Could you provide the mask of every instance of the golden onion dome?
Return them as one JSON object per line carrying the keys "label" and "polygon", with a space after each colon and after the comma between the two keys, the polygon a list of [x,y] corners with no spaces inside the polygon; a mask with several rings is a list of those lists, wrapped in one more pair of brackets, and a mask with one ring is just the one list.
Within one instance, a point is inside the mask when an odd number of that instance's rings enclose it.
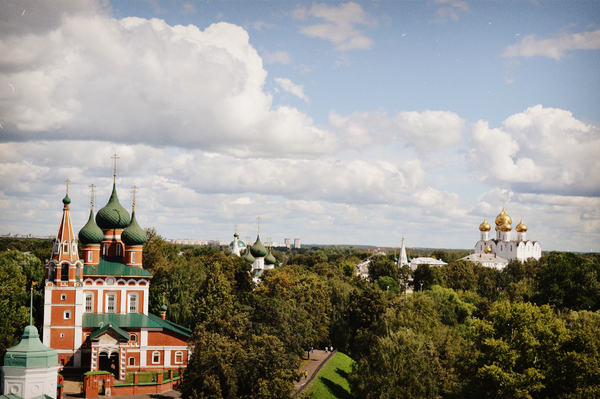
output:
{"label": "golden onion dome", "polygon": [[503,207],[502,211],[501,212],[497,217],[495,220],[496,227],[497,226],[501,226],[506,223],[511,224],[512,224],[512,220],[510,216],[508,215]]}
{"label": "golden onion dome", "polygon": [[527,226],[524,224],[522,218],[520,222],[516,227],[516,231],[519,232],[526,232],[527,230]]}
{"label": "golden onion dome", "polygon": [[507,222],[507,223],[502,224],[499,228],[501,231],[506,232],[513,230],[511,224]]}
{"label": "golden onion dome", "polygon": [[492,249],[490,245],[487,245],[485,249],[484,250],[485,253],[487,254],[491,253]]}
{"label": "golden onion dome", "polygon": [[484,217],[484,222],[479,226],[479,230],[483,232],[484,231],[489,231],[491,230],[491,226],[489,224]]}

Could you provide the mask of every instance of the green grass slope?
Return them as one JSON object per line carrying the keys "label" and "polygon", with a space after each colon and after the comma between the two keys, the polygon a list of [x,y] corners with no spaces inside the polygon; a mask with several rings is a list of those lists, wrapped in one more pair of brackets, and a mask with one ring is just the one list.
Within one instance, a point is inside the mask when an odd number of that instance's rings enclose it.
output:
{"label": "green grass slope", "polygon": [[304,393],[303,397],[311,397],[315,399],[351,399],[350,389],[348,377],[352,369],[353,360],[345,354],[338,352],[331,358],[325,366],[321,369],[316,377]]}

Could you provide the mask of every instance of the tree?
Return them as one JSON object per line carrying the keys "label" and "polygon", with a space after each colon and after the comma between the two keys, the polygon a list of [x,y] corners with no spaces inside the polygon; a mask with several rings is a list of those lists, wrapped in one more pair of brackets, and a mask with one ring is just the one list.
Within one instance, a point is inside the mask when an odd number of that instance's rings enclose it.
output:
{"label": "tree", "polygon": [[398,270],[396,264],[392,260],[385,256],[374,256],[370,259],[369,270],[369,277],[371,282],[375,282],[378,278],[383,277],[390,277],[398,282]]}
{"label": "tree", "polygon": [[527,398],[542,397],[548,372],[560,351],[560,345],[566,330],[563,322],[556,317],[549,306],[538,307],[530,303],[513,303],[504,300],[495,306],[486,320],[476,320],[470,333],[472,348],[465,350],[465,362],[467,366],[463,373],[464,381],[462,396],[468,398]]}
{"label": "tree", "polygon": [[420,289],[422,283],[422,289],[426,290],[435,285],[446,286],[446,269],[436,266],[432,266],[423,264],[419,264],[413,274],[413,281],[414,289],[416,290]]}
{"label": "tree", "polygon": [[144,268],[153,274],[160,269],[170,270],[175,264],[178,252],[177,247],[169,243],[161,236],[157,232],[154,228],[146,228],[147,240],[144,244],[143,249],[143,255],[142,262]]}
{"label": "tree", "polygon": [[0,357],[3,357],[6,349],[17,344],[21,336],[23,330],[29,319],[29,308],[24,305],[29,303],[26,288],[27,277],[23,274],[19,261],[23,255],[17,251],[8,251],[0,254]]}
{"label": "tree", "polygon": [[573,253],[565,253],[553,252],[545,258],[539,271],[536,276],[536,282],[538,286],[538,292],[535,298],[536,303],[545,303],[562,308],[568,308],[574,310],[588,310],[595,311],[600,309],[600,264],[596,258],[585,258]]}

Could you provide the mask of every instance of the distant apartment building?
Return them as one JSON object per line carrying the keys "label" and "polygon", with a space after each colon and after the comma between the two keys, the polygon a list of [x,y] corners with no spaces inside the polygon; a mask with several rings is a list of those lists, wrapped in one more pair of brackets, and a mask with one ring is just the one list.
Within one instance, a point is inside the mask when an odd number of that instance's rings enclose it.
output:
{"label": "distant apartment building", "polygon": [[295,238],[294,241],[294,247],[295,249],[299,249],[301,248],[300,239],[301,238]]}
{"label": "distant apartment building", "polygon": [[291,247],[291,239],[288,237],[287,236],[284,240],[285,247],[286,246],[289,250]]}

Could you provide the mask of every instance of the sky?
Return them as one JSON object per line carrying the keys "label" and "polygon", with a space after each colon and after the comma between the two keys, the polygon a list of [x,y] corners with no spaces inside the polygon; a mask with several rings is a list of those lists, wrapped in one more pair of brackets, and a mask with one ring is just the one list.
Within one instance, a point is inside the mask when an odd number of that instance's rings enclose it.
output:
{"label": "sky", "polygon": [[153,227],[166,239],[230,240],[236,228],[241,237],[256,238],[259,218],[261,241],[283,242],[285,237],[299,237],[303,244],[336,244],[399,247],[404,236],[406,247],[473,248],[480,235],[478,228],[485,218],[491,223],[504,207],[513,220],[513,231],[521,219],[528,226],[527,239],[540,242],[543,251],[600,251],[600,4],[596,1],[461,1],[457,0],[324,2],[294,1],[186,1],[0,0],[0,234],[56,235],[68,178],[72,220],[77,232],[87,221],[91,204],[91,184],[95,185],[95,212],[107,203],[113,184],[114,153],[118,155],[116,183],[121,204],[131,210],[133,186],[137,187],[135,216],[142,227]]}

